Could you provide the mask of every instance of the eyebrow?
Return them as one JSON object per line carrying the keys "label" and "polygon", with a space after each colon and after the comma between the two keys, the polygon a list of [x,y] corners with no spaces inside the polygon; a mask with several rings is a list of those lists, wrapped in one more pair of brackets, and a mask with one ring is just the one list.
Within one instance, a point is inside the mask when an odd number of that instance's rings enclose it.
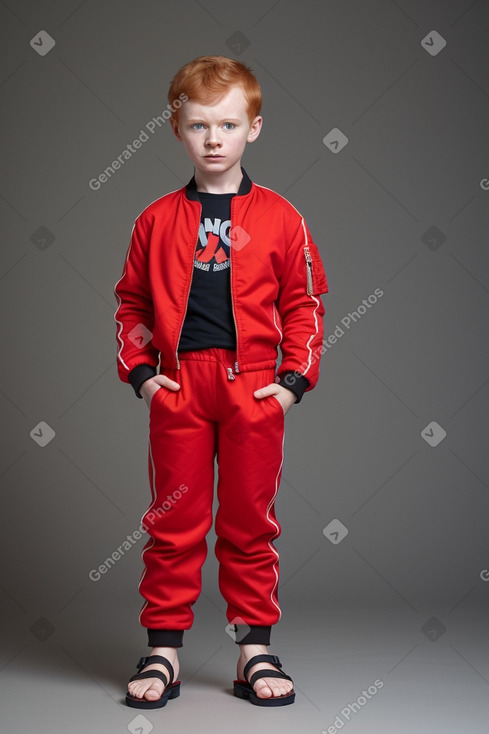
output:
{"label": "eyebrow", "polygon": [[[241,121],[238,119],[228,117],[230,118],[222,118],[224,119],[220,121],[222,122],[224,121],[229,122],[234,122],[238,123]],[[202,122],[204,118],[190,118],[190,119],[186,121],[189,123],[198,122]]]}

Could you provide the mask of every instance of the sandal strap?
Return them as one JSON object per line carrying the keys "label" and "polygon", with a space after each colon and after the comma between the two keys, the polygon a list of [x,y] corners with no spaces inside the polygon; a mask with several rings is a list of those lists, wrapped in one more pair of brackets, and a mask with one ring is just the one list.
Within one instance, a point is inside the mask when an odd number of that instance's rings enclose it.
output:
{"label": "sandal strap", "polygon": [[[270,654],[259,654],[252,657],[247,663],[244,668],[244,677],[247,681],[247,675],[250,669],[256,664],[262,662],[268,662],[273,664],[280,668],[283,667],[281,663],[278,656]],[[273,671],[276,673],[279,671]]]}
{"label": "sandal strap", "polygon": [[[151,655],[149,656],[141,657],[139,662],[137,666],[138,671],[150,664],[157,663],[164,665],[168,668],[170,675],[169,681],[170,685],[174,679],[174,669],[170,661],[166,657],[159,655]],[[161,672],[154,669],[147,672],[154,673]],[[167,684],[165,680],[165,685]]]}
{"label": "sandal strap", "polygon": [[283,678],[292,681],[291,677],[281,671],[279,671],[272,669],[265,669],[254,672],[249,681],[250,685],[253,687],[256,680],[266,677],[279,678]]}

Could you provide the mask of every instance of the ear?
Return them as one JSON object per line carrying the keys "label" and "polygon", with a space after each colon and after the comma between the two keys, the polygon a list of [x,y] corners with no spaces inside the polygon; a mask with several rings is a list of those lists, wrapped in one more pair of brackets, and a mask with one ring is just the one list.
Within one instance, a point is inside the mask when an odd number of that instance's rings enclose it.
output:
{"label": "ear", "polygon": [[182,138],[179,132],[178,128],[178,124],[174,118],[170,116],[169,120],[171,124],[173,132],[174,132],[176,138],[180,141],[182,141]]}
{"label": "ear", "polygon": [[250,126],[250,129],[247,138],[247,142],[253,142],[257,138],[260,133],[263,121],[263,118],[260,116],[255,117]]}

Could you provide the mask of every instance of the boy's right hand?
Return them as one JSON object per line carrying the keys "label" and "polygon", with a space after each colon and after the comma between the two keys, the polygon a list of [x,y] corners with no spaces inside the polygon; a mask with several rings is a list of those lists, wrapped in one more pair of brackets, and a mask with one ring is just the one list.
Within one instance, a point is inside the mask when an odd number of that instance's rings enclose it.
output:
{"label": "boy's right hand", "polygon": [[162,374],[159,374],[144,381],[139,390],[149,409],[154,393],[160,389],[165,388],[176,391],[180,389],[180,384]]}

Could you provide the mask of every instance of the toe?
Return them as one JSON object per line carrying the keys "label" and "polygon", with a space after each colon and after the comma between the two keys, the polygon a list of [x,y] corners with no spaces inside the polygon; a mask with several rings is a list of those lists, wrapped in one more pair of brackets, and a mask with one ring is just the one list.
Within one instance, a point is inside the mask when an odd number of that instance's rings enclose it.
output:
{"label": "toe", "polygon": [[160,697],[162,694],[162,692],[157,690],[156,686],[152,685],[149,689],[146,690],[144,694],[147,699],[149,699],[153,700]]}
{"label": "toe", "polygon": [[260,680],[255,683],[256,688],[255,689],[256,693],[259,697],[266,698],[270,697],[274,694],[264,678]]}
{"label": "toe", "polygon": [[128,685],[128,690],[131,695],[141,699],[145,698],[148,700],[155,700],[161,697],[164,687],[163,683],[158,679],[154,679],[151,683],[151,679],[147,679],[147,682],[134,685],[132,683]]}
{"label": "toe", "polygon": [[271,693],[267,695],[272,695],[275,697],[285,695],[290,692],[293,684],[288,685],[284,682],[279,681],[279,679],[271,678],[264,679],[266,684],[267,688]]}

